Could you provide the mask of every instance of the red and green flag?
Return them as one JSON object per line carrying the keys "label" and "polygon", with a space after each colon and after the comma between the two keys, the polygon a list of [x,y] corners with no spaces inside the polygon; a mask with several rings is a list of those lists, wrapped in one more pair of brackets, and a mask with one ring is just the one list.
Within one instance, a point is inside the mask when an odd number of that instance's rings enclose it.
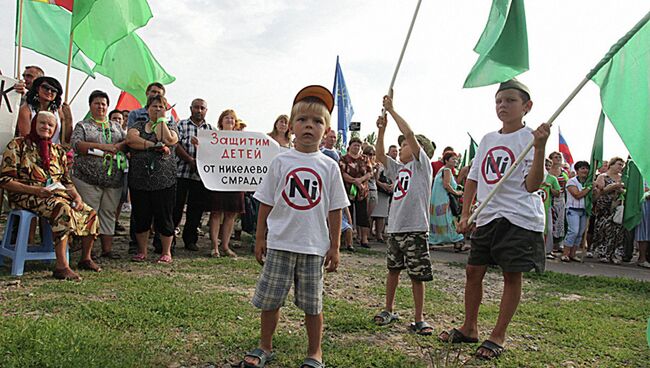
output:
{"label": "red and green flag", "polygon": [[464,82],[464,88],[478,87],[503,82],[511,79],[529,69],[528,46],[525,12],[523,0],[493,0],[488,20],[484,30],[474,50],[480,56]]}
{"label": "red and green flag", "polygon": [[[70,37],[71,15],[70,10],[73,0],[57,0],[56,2],[44,0],[28,0],[23,2],[23,21],[22,46],[67,65]],[[85,60],[77,47],[73,44],[73,52],[72,67],[94,77],[92,69]],[[18,44],[18,34],[16,30],[16,44]]]}
{"label": "red and green flag", "polygon": [[74,0],[32,0],[36,2],[47,3],[57,5],[66,9],[71,12],[72,11],[73,5]]}

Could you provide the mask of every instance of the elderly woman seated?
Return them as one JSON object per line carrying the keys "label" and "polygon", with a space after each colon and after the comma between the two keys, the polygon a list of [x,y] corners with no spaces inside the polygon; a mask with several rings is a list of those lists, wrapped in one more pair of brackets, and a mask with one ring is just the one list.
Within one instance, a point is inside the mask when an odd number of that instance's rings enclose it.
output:
{"label": "elderly woman seated", "polygon": [[102,269],[92,261],[91,254],[93,243],[98,233],[98,221],[95,211],[83,202],[73,185],[69,173],[66,152],[60,145],[51,143],[57,122],[56,118],[51,112],[41,111],[32,119],[30,133],[25,137],[18,137],[9,142],[3,156],[0,172],[0,187],[8,191],[8,197],[12,207],[28,210],[48,219],[52,229],[56,256],[56,263],[53,275],[56,279],[80,280],[80,276],[70,269],[66,255],[66,248],[71,235],[82,236],[82,255],[77,268],[98,272]]}

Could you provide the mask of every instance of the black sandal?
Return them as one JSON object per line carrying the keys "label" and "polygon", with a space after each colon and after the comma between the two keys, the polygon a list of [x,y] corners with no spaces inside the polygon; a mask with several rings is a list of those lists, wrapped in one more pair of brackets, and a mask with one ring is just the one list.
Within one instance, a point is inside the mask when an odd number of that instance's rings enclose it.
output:
{"label": "black sandal", "polygon": [[327,366],[321,362],[312,358],[307,357],[309,358],[305,358],[300,368],[324,368]]}
{"label": "black sandal", "polygon": [[267,352],[260,348],[257,348],[252,351],[246,354],[245,357],[255,358],[260,359],[258,363],[253,365],[243,360],[240,362],[239,366],[245,368],[263,368],[268,363],[272,361],[276,357],[274,352]]}
{"label": "black sandal", "polygon": [[[504,347],[489,340],[485,340],[477,349],[475,355],[479,359],[484,360],[488,360],[497,359],[503,353],[505,349]],[[492,353],[492,355],[480,354],[481,348],[488,351]]]}
{"label": "black sandal", "polygon": [[381,326],[385,326],[391,323],[399,320],[399,315],[396,313],[392,313],[385,310],[383,310],[374,317],[374,321],[376,325]]}
{"label": "black sandal", "polygon": [[411,323],[410,327],[411,331],[412,331],[419,335],[424,336],[429,336],[433,334],[433,328],[425,321],[419,321],[421,322],[417,322]]}
{"label": "black sandal", "polygon": [[477,343],[479,338],[473,338],[466,335],[462,333],[459,329],[453,328],[452,330],[443,332],[447,334],[446,340],[441,337],[442,333],[438,336],[439,341],[446,343],[458,344],[459,343]]}

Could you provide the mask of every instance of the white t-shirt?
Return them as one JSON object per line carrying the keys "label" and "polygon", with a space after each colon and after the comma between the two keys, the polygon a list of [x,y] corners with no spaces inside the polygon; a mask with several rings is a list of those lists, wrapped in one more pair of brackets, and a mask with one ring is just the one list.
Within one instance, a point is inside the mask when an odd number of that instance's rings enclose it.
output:
{"label": "white t-shirt", "polygon": [[[534,154],[533,148],[506,182],[502,186],[479,215],[476,221],[477,226],[483,226],[495,219],[503,217],[513,224],[532,231],[543,232],[545,219],[543,203],[541,198],[538,194],[528,192],[525,185],[525,179],[532,165]],[[481,141],[468,176],[469,179],[477,182],[477,202],[483,202],[504,174],[520,155],[533,138],[531,128],[524,127],[515,132],[506,134],[502,134],[497,131],[486,134]]]}
{"label": "white t-shirt", "polygon": [[[567,190],[567,199],[566,208],[583,209],[585,208],[585,203],[584,197],[577,199]],[[583,184],[579,181],[577,175],[568,181],[566,185],[567,189],[570,186],[575,186],[578,191],[582,191],[584,189]]]}
{"label": "white t-shirt", "polygon": [[297,253],[324,256],[331,247],[327,222],[329,212],[347,207],[349,203],[338,164],[333,160],[320,152],[304,153],[291,149],[278,155],[271,163],[267,173],[254,195],[260,202],[273,207],[267,219],[268,230],[267,245],[269,249],[288,251]]}
{"label": "white t-shirt", "polygon": [[429,211],[432,182],[432,170],[430,161],[422,147],[418,157],[405,164],[401,164],[387,156],[387,166],[384,174],[393,180],[394,185],[389,215],[387,233],[426,232],[429,228]]}

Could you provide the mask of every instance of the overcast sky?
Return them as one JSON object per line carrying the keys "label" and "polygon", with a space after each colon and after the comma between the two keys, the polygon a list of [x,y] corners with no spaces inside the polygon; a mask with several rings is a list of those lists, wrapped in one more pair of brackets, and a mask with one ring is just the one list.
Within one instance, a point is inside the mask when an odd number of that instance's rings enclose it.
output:
{"label": "overcast sky", "polygon": [[[339,56],[355,112],[353,120],[362,122],[362,137],[375,130],[375,120],[381,109],[381,98],[387,91],[417,0],[334,0],[328,1],[248,0],[156,0],[149,2],[155,17],[138,33],[150,47],[160,62],[177,80],[167,87],[167,96],[182,118],[188,117],[190,100],[199,96],[208,102],[208,122],[215,122],[222,109],[233,108],[253,131],[270,131],[274,120],[279,114],[288,114],[295,93],[306,84],[321,84],[332,89],[336,56]],[[440,147],[451,145],[460,153],[468,146],[467,131],[477,139],[501,126],[493,109],[496,86],[462,89],[463,81],[478,57],[472,50],[486,23],[491,1],[466,0],[444,1],[423,0],[419,15],[395,85],[394,107],[411,125],[417,133],[424,133]],[[547,119],[612,45],[632,27],[650,8],[648,0],[607,1],[603,0],[546,0],[525,2],[529,40],[530,70],[518,77],[531,88],[534,105],[526,120],[533,127]],[[546,152],[557,150],[559,126],[576,160],[589,158],[600,107],[597,87],[591,81],[556,121]],[[14,59],[15,1],[0,0],[0,70],[11,75]],[[104,76],[88,82],[73,105],[76,121],[87,112],[87,96],[94,88],[107,91],[115,104],[119,92]],[[25,49],[22,64],[37,64],[64,83],[66,67]],[[605,131],[605,158],[628,154],[614,129],[609,124]],[[73,69],[71,95],[79,86],[86,75]],[[387,133],[392,144],[399,132],[392,122]]]}

